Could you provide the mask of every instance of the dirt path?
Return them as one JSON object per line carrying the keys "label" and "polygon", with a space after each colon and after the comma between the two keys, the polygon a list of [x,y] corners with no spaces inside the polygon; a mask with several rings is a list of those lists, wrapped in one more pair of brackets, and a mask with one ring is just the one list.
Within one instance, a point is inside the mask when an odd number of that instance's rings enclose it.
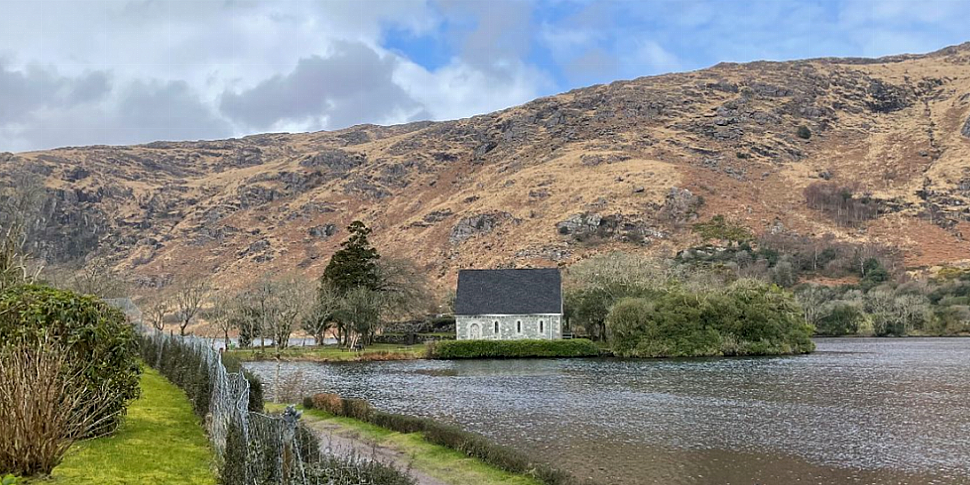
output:
{"label": "dirt path", "polygon": [[418,485],[454,485],[435,478],[411,467],[411,458],[405,453],[392,447],[381,445],[362,436],[358,433],[333,422],[305,420],[306,424],[315,432],[320,439],[322,449],[342,457],[358,457],[392,465],[399,470],[406,471],[416,480]]}

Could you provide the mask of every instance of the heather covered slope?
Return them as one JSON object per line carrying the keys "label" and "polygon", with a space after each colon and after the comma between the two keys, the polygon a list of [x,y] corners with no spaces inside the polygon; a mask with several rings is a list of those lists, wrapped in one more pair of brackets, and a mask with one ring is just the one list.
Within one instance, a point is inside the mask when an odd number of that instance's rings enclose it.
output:
{"label": "heather covered slope", "polygon": [[[21,180],[25,172],[44,180],[47,201],[37,206],[32,232],[34,251],[56,265],[100,254],[150,287],[189,273],[213,274],[222,286],[238,286],[270,271],[298,271],[318,276],[352,220],[359,217],[375,229],[373,240],[380,251],[418,260],[442,284],[452,284],[459,268],[564,265],[598,252],[620,247],[667,254],[700,242],[689,226],[720,213],[758,233],[785,232],[894,246],[901,249],[907,266],[915,268],[970,260],[970,43],[929,54],[874,59],[835,59],[719,65],[700,71],[636,79],[580,89],[470,119],[386,127],[360,126],[334,132],[260,135],[225,141],[162,142],[130,147],[85,147],[0,155],[0,172],[9,180]],[[853,188],[852,198],[869,197],[877,211],[849,221],[807,199],[803,189],[816,182]]]}

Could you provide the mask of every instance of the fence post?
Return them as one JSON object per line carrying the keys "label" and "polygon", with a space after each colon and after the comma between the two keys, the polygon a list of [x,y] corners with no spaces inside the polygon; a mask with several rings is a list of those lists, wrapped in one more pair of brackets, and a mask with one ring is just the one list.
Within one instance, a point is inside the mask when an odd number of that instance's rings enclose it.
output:
{"label": "fence post", "polygon": [[296,426],[302,414],[292,405],[288,405],[282,415],[284,425],[282,437],[283,437],[283,456],[282,465],[283,483],[288,484],[295,479],[300,458],[295,456],[298,452],[296,449],[297,445],[296,440]]}

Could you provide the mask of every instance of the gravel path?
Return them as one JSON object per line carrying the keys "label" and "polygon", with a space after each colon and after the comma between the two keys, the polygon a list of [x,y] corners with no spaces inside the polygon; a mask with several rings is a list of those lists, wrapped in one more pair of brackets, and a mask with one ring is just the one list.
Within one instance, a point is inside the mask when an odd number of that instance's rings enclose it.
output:
{"label": "gravel path", "polygon": [[389,464],[400,470],[405,471],[415,479],[418,485],[455,485],[440,480],[424,473],[419,470],[411,469],[411,457],[399,450],[392,447],[380,445],[363,437],[358,433],[335,423],[324,421],[313,421],[305,420],[306,424],[320,437],[322,450],[343,457],[357,457]]}

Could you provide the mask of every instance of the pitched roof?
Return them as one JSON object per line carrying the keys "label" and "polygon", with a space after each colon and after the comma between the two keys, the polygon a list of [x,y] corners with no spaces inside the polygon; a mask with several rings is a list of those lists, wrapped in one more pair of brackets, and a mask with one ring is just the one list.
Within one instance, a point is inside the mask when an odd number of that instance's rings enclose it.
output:
{"label": "pitched roof", "polygon": [[511,314],[562,313],[562,300],[561,277],[559,269],[547,269],[462,270],[459,273],[455,309],[455,315]]}

